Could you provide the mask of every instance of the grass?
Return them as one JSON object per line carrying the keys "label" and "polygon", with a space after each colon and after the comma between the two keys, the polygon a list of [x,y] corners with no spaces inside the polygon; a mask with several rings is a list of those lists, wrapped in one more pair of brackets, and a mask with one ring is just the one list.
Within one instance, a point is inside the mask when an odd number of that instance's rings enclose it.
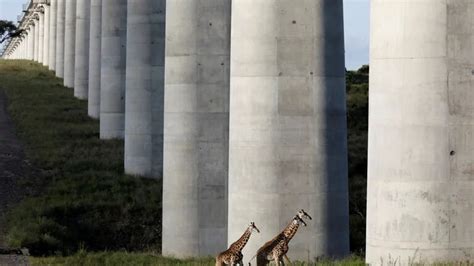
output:
{"label": "grass", "polygon": [[[154,253],[140,253],[112,252],[90,253],[82,251],[73,256],[65,257],[32,258],[30,261],[33,266],[54,266],[65,265],[78,266],[101,265],[112,265],[149,266],[168,265],[170,266],[185,265],[215,266],[214,258],[188,259],[179,260],[172,258],[166,258]],[[297,266],[365,266],[364,258],[354,256],[341,260],[321,260],[315,263],[294,262],[290,265]],[[433,264],[423,263],[412,263],[408,265],[415,266],[470,266],[474,265],[472,262],[461,262],[457,263],[437,263]],[[396,261],[394,262],[386,262],[380,265],[394,266],[403,265]],[[254,260],[252,265],[256,265]]]}
{"label": "grass", "polygon": [[153,253],[138,253],[116,252],[106,252],[94,253],[80,252],[75,255],[67,257],[32,258],[30,261],[33,266],[52,266],[65,265],[76,266],[103,265],[107,266],[112,265],[144,266],[165,265],[215,265],[213,258],[189,259],[180,260],[172,258],[166,258]]}
{"label": "grass", "polygon": [[[177,265],[205,265],[214,266],[215,262],[213,258],[189,259],[180,260],[172,258],[166,258],[153,253],[138,253],[116,252],[110,252],[92,253],[80,252],[73,256],[64,257],[33,258],[31,262],[33,266],[60,265],[84,266],[93,265],[126,265],[135,266],[142,265],[147,266],[164,265],[168,265],[172,266]],[[336,261],[325,260],[314,264],[310,264],[298,262],[295,262],[291,265],[298,266],[309,265],[332,266],[361,266],[365,265],[363,259],[356,257],[351,257],[344,260]],[[255,261],[251,264],[255,266]]]}
{"label": "grass", "polygon": [[28,177],[31,182],[23,181],[26,186],[32,186],[39,194],[29,196],[8,214],[8,228],[7,241],[13,247],[27,247],[32,255],[75,254],[81,247],[92,251],[111,250],[150,250],[159,251],[161,239],[161,181],[126,176],[123,171],[123,141],[118,140],[108,141],[99,140],[99,122],[87,117],[87,102],[76,99],[73,95],[73,91],[62,86],[62,81],[40,64],[27,61],[0,61],[0,89],[5,91],[9,104],[8,109],[15,123],[17,134],[25,145],[27,158],[42,170],[40,186],[36,181],[38,177]]}

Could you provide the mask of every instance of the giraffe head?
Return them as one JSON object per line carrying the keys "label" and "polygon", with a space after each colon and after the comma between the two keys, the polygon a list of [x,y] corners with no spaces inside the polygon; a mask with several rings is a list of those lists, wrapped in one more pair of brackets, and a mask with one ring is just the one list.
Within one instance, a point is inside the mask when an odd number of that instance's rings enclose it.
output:
{"label": "giraffe head", "polygon": [[310,219],[308,220],[312,220],[312,217],[302,209],[297,213],[297,216],[302,219],[305,218]]}
{"label": "giraffe head", "polygon": [[295,215],[292,221],[292,222],[294,225],[299,224],[301,224],[305,226],[306,227],[307,225],[303,219],[298,216],[300,215]]}
{"label": "giraffe head", "polygon": [[254,222],[251,222],[248,228],[249,228],[249,229],[252,233],[254,230],[258,233],[260,233],[260,231],[256,226]]}

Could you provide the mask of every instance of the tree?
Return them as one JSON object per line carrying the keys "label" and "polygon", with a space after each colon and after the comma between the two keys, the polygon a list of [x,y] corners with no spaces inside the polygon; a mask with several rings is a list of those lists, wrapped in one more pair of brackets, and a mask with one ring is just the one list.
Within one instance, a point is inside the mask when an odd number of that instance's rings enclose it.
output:
{"label": "tree", "polygon": [[15,26],[13,22],[4,20],[0,20],[0,44],[6,41],[6,40],[20,36],[23,32],[23,30],[19,29]]}

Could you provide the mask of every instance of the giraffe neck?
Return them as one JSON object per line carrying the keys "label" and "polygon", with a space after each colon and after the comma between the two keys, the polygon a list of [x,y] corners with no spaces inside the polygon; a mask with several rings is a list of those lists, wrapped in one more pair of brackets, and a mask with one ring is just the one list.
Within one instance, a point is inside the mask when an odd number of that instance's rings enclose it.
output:
{"label": "giraffe neck", "polygon": [[294,223],[294,220],[292,220],[288,226],[284,229],[283,234],[288,242],[293,238],[297,231],[299,227],[299,223]]}
{"label": "giraffe neck", "polygon": [[234,250],[235,251],[240,251],[244,248],[248,241],[250,237],[252,232],[251,228],[248,228],[238,240],[232,244],[231,243],[230,249]]}

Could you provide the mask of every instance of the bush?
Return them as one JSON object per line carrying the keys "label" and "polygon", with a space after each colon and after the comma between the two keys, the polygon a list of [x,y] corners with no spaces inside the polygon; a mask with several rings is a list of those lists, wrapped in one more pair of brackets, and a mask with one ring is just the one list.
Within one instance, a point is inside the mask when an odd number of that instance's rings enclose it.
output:
{"label": "bush", "polygon": [[363,66],[357,71],[348,71],[346,75],[347,93],[348,138],[349,176],[350,208],[350,235],[351,251],[359,254],[363,254],[365,249],[366,225],[366,197],[367,175],[368,114],[368,80],[369,66]]}

